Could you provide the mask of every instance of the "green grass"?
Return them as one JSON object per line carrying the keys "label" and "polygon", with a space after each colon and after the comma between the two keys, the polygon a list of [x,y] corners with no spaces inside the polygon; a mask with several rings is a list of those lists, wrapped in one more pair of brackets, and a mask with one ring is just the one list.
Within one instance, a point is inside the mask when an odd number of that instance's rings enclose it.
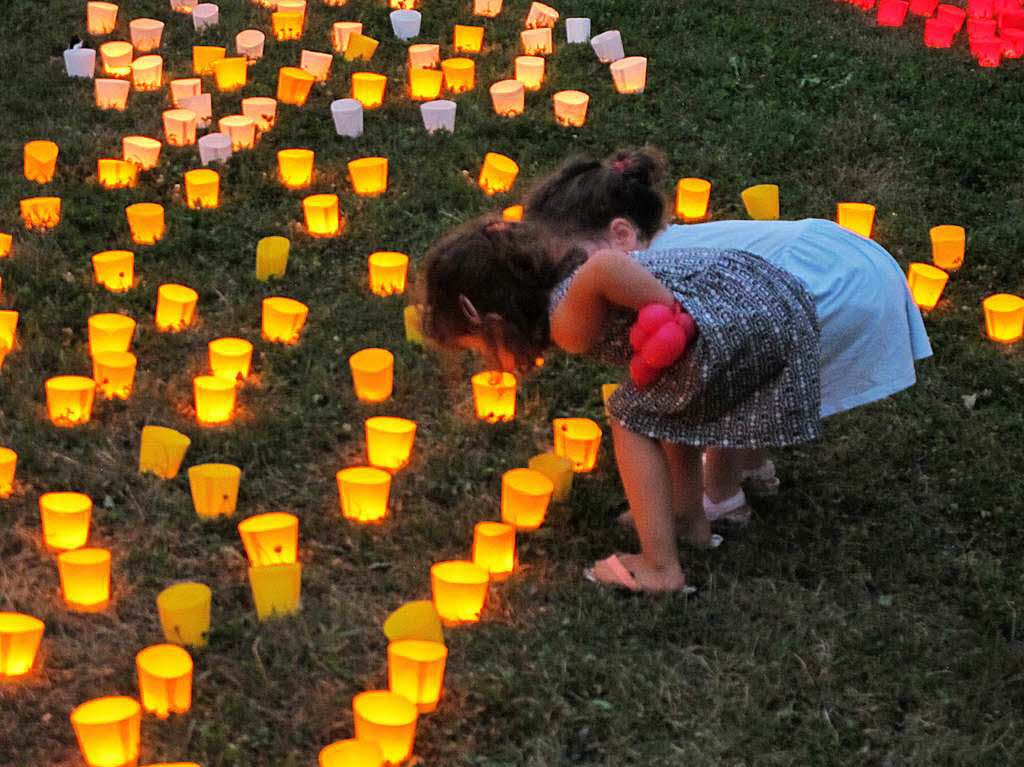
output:
{"label": "green grass", "polygon": [[[15,234],[15,254],[0,264],[4,307],[20,310],[19,347],[0,370],[0,442],[20,453],[18,492],[0,503],[0,606],[40,616],[48,626],[38,666],[29,679],[0,686],[0,765],[81,765],[67,715],[76,704],[104,694],[135,694],[134,654],[161,637],[153,599],[173,580],[197,578],[214,589],[214,628],[208,647],[197,651],[193,711],[164,722],[145,718],[141,762],[195,760],[206,767],[314,765],[321,746],[352,734],[351,697],[386,684],[384,615],[408,599],[429,597],[429,564],[468,553],[473,523],[496,517],[500,474],[549,446],[551,416],[601,414],[599,387],[612,373],[556,354],[522,392],[517,422],[493,428],[473,421],[467,380],[448,377],[433,355],[402,341],[401,299],[374,299],[364,287],[366,255],[374,249],[404,250],[416,258],[445,230],[472,215],[513,203],[526,184],[570,155],[650,142],[666,151],[673,175],[712,179],[714,218],[743,217],[738,191],[753,182],[779,182],[785,218],[832,217],[837,200],[867,200],[879,206],[876,237],[902,263],[928,259],[927,229],[938,223],[962,223],[969,236],[967,262],[926,320],[936,353],[911,391],[829,421],[822,442],[778,454],[783,492],[758,506],[754,524],[715,553],[684,551],[688,578],[703,589],[694,599],[620,596],[581,582],[582,566],[635,543],[611,521],[624,506],[607,439],[598,471],[578,480],[571,504],[553,509],[543,530],[520,538],[521,573],[492,589],[482,624],[447,632],[450,653],[443,704],[419,725],[415,753],[429,765],[1014,765],[1024,758],[1020,508],[1023,363],[1019,347],[985,341],[979,300],[993,291],[1022,292],[1019,249],[1024,237],[1024,89],[1019,61],[990,72],[976,67],[962,42],[950,52],[924,49],[919,19],[898,30],[873,28],[868,15],[829,0],[688,2],[569,0],[556,6],[563,16],[591,16],[594,32],[620,28],[628,51],[650,57],[647,93],[620,97],[588,47],[557,45],[542,92],[528,94],[526,114],[510,121],[492,115],[485,85],[510,74],[526,0],[511,0],[488,28],[475,91],[460,96],[455,135],[425,135],[416,106],[402,96],[404,46],[392,37],[383,5],[363,0],[332,9],[311,0],[304,43],[272,43],[241,94],[214,94],[215,116],[237,112],[241,96],[274,94],[277,67],[297,64],[300,47],[329,51],[329,21],[359,18],[382,45],[368,69],[390,75],[387,97],[358,140],[335,137],[327,108],[362,66],[340,61],[303,109],[282,106],[277,126],[254,151],[235,156],[222,170],[223,207],[199,212],[184,208],[179,186],[198,153],[165,146],[162,163],[132,190],[104,191],[95,182],[96,159],[117,155],[126,132],[158,136],[167,93],[133,94],[125,114],[95,110],[91,82],[66,79],[59,51],[84,28],[84,2],[9,0],[0,35],[0,153],[8,173],[0,191],[0,230]],[[194,515],[184,474],[167,482],[135,472],[140,430],[148,422],[179,428],[193,439],[185,464],[226,461],[244,468],[238,516],[281,509],[300,515],[304,607],[296,617],[257,623],[234,520],[201,524]],[[89,372],[85,318],[112,309],[138,319],[136,389],[129,403],[99,403],[90,425],[60,431],[46,422],[42,382],[52,374]],[[114,602],[103,615],[72,615],[59,602],[55,564],[41,544],[36,497],[58,488],[86,492],[96,504],[90,541],[114,551]],[[418,420],[415,461],[395,478],[391,519],[377,528],[358,528],[339,518],[334,471],[362,460],[362,420],[380,412]],[[207,340],[237,334],[256,343],[255,383],[242,391],[238,419],[229,427],[200,429],[192,414],[191,377],[204,370]],[[189,76],[193,42],[226,43],[248,25],[269,31],[268,11],[243,2],[222,3],[220,27],[200,36],[162,0],[125,0],[118,38],[134,16],[165,18],[165,77]],[[298,146],[317,150],[315,190],[339,193],[349,225],[337,240],[312,240],[302,232],[299,199],[274,181],[275,149]],[[141,285],[123,296],[93,286],[89,256],[130,242],[122,208],[135,200],[166,204],[169,236],[156,246],[135,248]],[[64,198],[64,219],[54,233],[28,233],[18,223],[18,199],[40,193],[19,175],[23,141],[49,137],[61,146],[57,178],[44,190]],[[394,349],[398,376],[393,401],[371,408],[353,400],[345,359],[368,344]],[[283,294],[310,304],[310,319],[299,346],[279,349],[259,340],[260,299]],[[159,334],[151,323],[157,286],[170,280],[200,291],[199,323],[183,334]],[[380,199],[355,199],[344,174],[345,161],[372,153],[389,156],[391,189]],[[488,199],[473,184],[485,151],[503,151],[523,167],[514,194]],[[253,277],[255,242],[270,233],[293,238],[287,278],[265,285]],[[452,23],[472,22],[468,2],[425,0],[422,41],[448,43]],[[553,125],[550,94],[579,87],[592,97],[587,126],[571,130]]]}

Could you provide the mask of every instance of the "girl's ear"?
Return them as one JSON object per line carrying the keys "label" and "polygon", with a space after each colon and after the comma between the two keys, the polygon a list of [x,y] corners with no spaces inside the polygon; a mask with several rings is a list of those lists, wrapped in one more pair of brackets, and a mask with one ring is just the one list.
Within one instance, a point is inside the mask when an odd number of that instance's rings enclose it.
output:
{"label": "girl's ear", "polygon": [[611,242],[618,248],[626,252],[636,250],[640,244],[637,230],[634,224],[626,218],[622,217],[617,217],[612,220],[608,227],[608,232]]}

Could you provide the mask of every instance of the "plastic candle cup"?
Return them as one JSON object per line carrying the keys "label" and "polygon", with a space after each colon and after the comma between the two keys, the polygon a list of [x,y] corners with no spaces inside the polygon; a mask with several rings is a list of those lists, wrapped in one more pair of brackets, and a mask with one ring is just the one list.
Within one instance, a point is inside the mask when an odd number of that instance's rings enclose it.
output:
{"label": "plastic candle cup", "polygon": [[449,626],[478,622],[486,600],[489,576],[486,570],[469,561],[452,560],[436,563],[430,567],[430,572],[433,602],[443,624]]}
{"label": "plastic candle cup", "polygon": [[344,53],[347,47],[350,36],[354,34],[361,34],[363,26],[362,22],[352,21],[342,21],[333,23],[331,29],[332,44],[336,52],[340,53]]}
{"label": "plastic candle cup", "polygon": [[279,102],[297,106],[304,106],[308,97],[315,79],[309,73],[297,67],[281,67],[279,73],[276,97]]}
{"label": "plastic candle cup", "polygon": [[924,43],[927,47],[936,48],[951,48],[957,29],[941,18],[926,18],[924,26]]}
{"label": "plastic candle cup", "polygon": [[45,628],[44,623],[35,617],[15,612],[0,612],[0,680],[24,676],[31,671]]}
{"label": "plastic candle cup", "polygon": [[543,27],[541,28],[527,29],[520,31],[520,38],[521,44],[524,54],[529,55],[548,55],[553,53],[553,39],[551,27]]}
{"label": "plastic candle cup", "polygon": [[138,761],[141,720],[141,706],[135,699],[124,696],[110,696],[89,700],[76,707],[71,713],[70,718],[82,756],[88,767],[134,767]]}
{"label": "plastic candle cup", "polygon": [[151,713],[162,719],[167,718],[170,713],[186,713],[191,707],[193,662],[189,653],[177,644],[157,644],[145,648],[136,655],[136,665],[141,706],[147,713]]}
{"label": "plastic candle cup", "polygon": [[961,30],[965,22],[967,14],[966,10],[958,6],[947,3],[940,3],[936,9],[936,18],[941,19],[950,26],[957,32]]}
{"label": "plastic candle cup", "polygon": [[391,471],[398,471],[408,464],[415,439],[416,425],[415,421],[398,417],[376,416],[365,420],[365,427],[368,464]]}
{"label": "plastic candle cup", "polygon": [[491,18],[496,17],[501,11],[504,0],[474,0],[473,7],[473,14],[479,16]]}
{"label": "plastic candle cup", "polygon": [[524,207],[521,205],[513,205],[503,209],[501,213],[502,220],[506,221],[515,222],[521,221],[524,213]]}
{"label": "plastic candle cup", "polygon": [[513,526],[518,530],[523,531],[535,530],[542,524],[554,490],[553,482],[544,474],[529,468],[520,468],[506,471],[502,478],[501,513],[502,521]]}
{"label": "plastic candle cup", "polygon": [[193,506],[199,519],[209,519],[234,516],[242,473],[240,468],[231,464],[219,463],[198,464],[187,470]]}
{"label": "plastic candle cup", "polygon": [[161,626],[166,641],[175,644],[199,647],[206,645],[206,636],[210,629],[212,592],[205,584],[193,582],[182,582],[167,587],[158,594],[156,601]]}
{"label": "plastic candle cup", "polygon": [[218,122],[219,131],[230,138],[233,152],[247,149],[251,149],[255,146],[256,134],[256,122],[250,117],[243,115],[231,115],[221,118]]}
{"label": "plastic candle cup", "polygon": [[358,100],[351,98],[333,100],[330,105],[330,110],[336,133],[340,136],[355,137],[362,135],[363,129],[363,105]]}
{"label": "plastic candle cup", "polygon": [[132,391],[137,364],[136,356],[130,352],[116,351],[106,351],[93,355],[93,378],[96,384],[96,391],[103,397],[107,399],[128,399]]}
{"label": "plastic candle cup", "polygon": [[976,38],[971,44],[972,52],[975,56],[979,65],[984,68],[995,68],[1000,66],[1002,60],[1004,48],[1004,41],[999,38]]}
{"label": "plastic candle cup", "polygon": [[496,114],[505,117],[513,117],[522,114],[525,104],[525,88],[522,82],[516,79],[504,80],[495,83],[489,88],[493,108]]}
{"label": "plastic candle cup", "polygon": [[216,26],[219,22],[219,7],[213,3],[199,3],[193,8],[192,17],[193,24],[195,32],[201,32]]}
{"label": "plastic candle cup", "polygon": [[296,563],[297,555],[298,533],[299,521],[297,516],[283,512],[270,512],[249,517],[238,524],[238,530],[251,566],[257,569],[270,565]]}
{"label": "plastic candle cup", "polygon": [[387,76],[369,72],[358,72],[352,74],[351,85],[351,97],[359,101],[365,109],[372,109],[378,107],[382,104],[387,82]]}
{"label": "plastic candle cup", "polygon": [[368,265],[369,281],[371,292],[379,296],[387,296],[404,293],[405,289],[409,257],[404,253],[389,251],[376,251],[369,256]]}
{"label": "plastic candle cup", "polygon": [[367,466],[358,466],[342,469],[336,473],[342,517],[358,522],[367,523],[380,521],[387,516],[391,481],[391,475],[383,469]]}
{"label": "plastic candle cup", "polygon": [[598,424],[591,419],[583,418],[557,418],[553,420],[554,452],[569,459],[575,473],[585,473],[591,471],[596,464],[602,432]]}
{"label": "plastic candle cup", "polygon": [[195,45],[192,49],[193,72],[198,75],[206,75],[213,74],[213,65],[215,61],[225,57],[226,53],[226,48],[222,46],[215,46]]}
{"label": "plastic candle cup", "polygon": [[115,30],[118,6],[112,3],[91,0],[86,4],[87,18],[87,30],[90,35],[97,36],[109,34]]}
{"label": "plastic candle cup", "polygon": [[193,379],[195,405],[197,421],[202,425],[217,425],[228,423],[232,418],[234,411],[237,395],[237,388],[234,382],[221,377],[211,375],[197,376]]}
{"label": "plastic candle cup", "polygon": [[445,87],[450,93],[461,93],[473,89],[475,85],[475,64],[472,59],[457,57],[443,60],[441,64]]}
{"label": "plastic candle cup", "polygon": [[410,68],[436,68],[440,67],[440,46],[436,44],[429,44],[421,43],[409,46],[408,51],[408,64]]}
{"label": "plastic candle cup", "polygon": [[114,313],[98,313],[90,316],[87,323],[88,327],[88,339],[90,356],[94,356],[98,353],[106,351],[113,351],[124,352],[130,349],[136,326],[136,322],[132,318],[125,315]]}
{"label": "plastic candle cup", "polygon": [[383,624],[382,629],[386,637],[391,641],[397,641],[403,639],[416,639],[444,643],[443,628],[436,609],[431,600],[414,600],[403,604],[388,615]]}
{"label": "plastic candle cup", "polygon": [[354,32],[349,35],[348,42],[345,48],[344,57],[346,61],[353,61],[358,60],[367,61],[371,59],[379,44],[377,40],[365,35],[360,32]]}
{"label": "plastic candle cup", "polygon": [[173,109],[164,111],[162,116],[165,139],[170,146],[190,146],[195,144],[198,118],[194,111],[186,109]]}
{"label": "plastic candle cup", "polygon": [[441,643],[412,639],[389,642],[387,650],[389,687],[391,691],[405,698],[414,704],[420,713],[429,713],[435,710],[442,693],[445,667],[448,651],[445,645]]}
{"label": "plastic candle cup", "polygon": [[188,78],[182,78],[172,79],[169,84],[171,100],[175,108],[181,107],[184,100],[194,96],[200,95],[202,91],[202,80],[198,77],[190,77]]}
{"label": "plastic candle cup", "polygon": [[300,13],[305,21],[306,6],[307,6],[306,0],[276,0],[276,10],[283,12],[293,12]]}
{"label": "plastic candle cup", "polygon": [[454,27],[453,49],[457,52],[462,53],[479,53],[483,47],[484,27],[456,24]]}
{"label": "plastic candle cup", "polygon": [[292,614],[300,610],[301,590],[301,564],[297,562],[254,567],[248,569],[249,580],[258,619],[262,621]]}
{"label": "plastic candle cup", "polygon": [[877,9],[876,20],[876,24],[881,27],[898,27],[903,25],[910,3],[906,0],[879,0]]}
{"label": "plastic candle cup", "polygon": [[349,356],[349,362],[355,393],[359,401],[374,403],[383,402],[391,397],[393,389],[394,356],[389,350],[378,348],[366,348]]}
{"label": "plastic candle cup", "polygon": [[88,538],[92,507],[92,499],[86,494],[75,492],[49,492],[41,495],[38,502],[39,506],[43,540],[49,551],[58,552],[79,549],[86,545]]}
{"label": "plastic candle cup", "polygon": [[601,63],[610,63],[625,57],[620,30],[608,30],[592,37],[590,41],[592,47]]}
{"label": "plastic candle cup", "polygon": [[325,747],[319,752],[318,761],[318,767],[383,767],[384,763],[381,748],[376,742],[364,741],[353,738],[334,742]]}
{"label": "plastic candle cup", "polygon": [[252,118],[255,123],[256,128],[261,134],[272,129],[276,123],[277,100],[269,97],[250,97],[241,100],[242,115]]}
{"label": "plastic candle cup", "polygon": [[953,271],[959,269],[963,264],[965,249],[965,228],[957,225],[941,225],[930,228],[929,232],[932,248],[932,261],[935,266],[947,271]]}
{"label": "plastic candle cup", "polygon": [[122,139],[122,158],[139,165],[140,170],[148,170],[157,166],[162,145],[158,140],[143,136],[127,136]]}
{"label": "plastic candle cup", "polygon": [[162,86],[163,60],[159,55],[149,54],[135,59],[131,65],[132,87],[137,91],[152,91],[157,90]]}
{"label": "plastic candle cup", "polygon": [[389,691],[369,691],[355,695],[352,702],[356,739],[376,743],[380,748],[386,765],[397,765],[403,763],[411,756],[412,752],[418,715],[417,707],[404,697]]}
{"label": "plastic candle cup", "polygon": [[256,259],[256,275],[259,280],[266,281],[272,277],[283,277],[286,271],[290,246],[288,238],[280,236],[269,236],[261,239],[257,244]]}
{"label": "plastic candle cup", "polygon": [[1024,298],[1010,294],[1001,293],[989,296],[982,301],[987,337],[992,340],[1007,343],[1019,341],[1024,333]]}
{"label": "plastic candle cup", "polygon": [[440,99],[422,103],[420,109],[422,120],[427,133],[433,133],[440,130],[450,132],[454,131],[457,103],[451,100]]}
{"label": "plastic candle cup", "polygon": [[564,456],[551,452],[537,455],[531,458],[528,463],[529,468],[545,475],[553,484],[551,503],[563,503],[567,502],[571,493],[573,476],[572,462]]}
{"label": "plastic candle cup", "polygon": [[65,604],[70,610],[78,612],[100,612],[106,609],[109,603],[110,589],[111,554],[109,550],[97,548],[80,548],[75,550],[62,552],[57,557],[57,562],[61,591]]}
{"label": "plastic candle cup", "polygon": [[908,282],[913,299],[919,308],[926,310],[932,309],[937,303],[948,279],[949,275],[941,269],[924,263],[910,263],[908,271]]}
{"label": "plastic candle cup", "polygon": [[579,44],[590,42],[591,20],[587,17],[571,17],[566,19],[566,43]]}
{"label": "plastic candle cup", "polygon": [[213,63],[213,71],[217,88],[222,92],[228,92],[236,90],[244,86],[247,81],[247,67],[248,59],[242,55],[235,57],[227,57],[219,59]]}
{"label": "plastic candle cup", "polygon": [[146,53],[158,49],[161,44],[162,33],[164,29],[164,22],[149,18],[139,18],[131,21],[129,25],[130,40],[137,53]]}
{"label": "plastic candle cup", "polygon": [[61,216],[61,197],[34,197],[20,200],[20,212],[25,227],[30,230],[44,231],[54,228],[59,224]]}
{"label": "plastic candle cup", "polygon": [[69,48],[63,52],[63,58],[66,72],[69,77],[80,78],[91,78],[95,75],[96,61],[96,50],[88,48]]}
{"label": "plastic candle cup", "polygon": [[234,382],[248,378],[250,370],[253,350],[253,345],[248,341],[240,338],[226,337],[210,341],[208,345],[208,355],[209,363],[212,374]]}
{"label": "plastic candle cup", "polygon": [[390,11],[389,17],[391,24],[392,30],[396,37],[402,40],[409,40],[419,35],[421,27],[422,16],[419,11],[404,9]]}
{"label": "plastic candle cup", "polygon": [[209,169],[196,169],[188,171],[184,174],[187,207],[192,209],[215,208],[219,206],[219,195],[220,177],[216,171]]}
{"label": "plastic candle cup", "polygon": [[358,196],[379,196],[387,190],[388,159],[384,157],[363,157],[348,162],[347,167],[353,190]]}
{"label": "plastic candle cup", "polygon": [[191,14],[198,2],[198,0],[170,0],[171,10],[184,14]]}
{"label": "plastic candle cup", "polygon": [[700,221],[706,219],[708,215],[711,185],[710,181],[698,178],[684,178],[677,181],[676,192],[676,213],[678,217],[687,222]]}
{"label": "plastic candle cup", "polygon": [[647,58],[639,56],[630,56],[611,63],[610,70],[616,91],[623,94],[639,94],[645,90],[647,74]]}
{"label": "plastic candle cup", "polygon": [[266,340],[290,345],[298,343],[299,337],[305,324],[308,314],[308,306],[296,300],[284,297],[269,297],[262,300],[262,337]]}
{"label": "plastic candle cup", "polygon": [[113,77],[130,77],[133,48],[129,42],[121,41],[110,41],[99,46],[99,51],[103,72]]}
{"label": "plastic candle cup", "polygon": [[500,192],[507,192],[512,186],[519,171],[518,165],[508,157],[494,152],[489,152],[485,154],[484,160],[478,180],[478,184],[486,194],[491,195]]}
{"label": "plastic candle cup", "polygon": [[8,233],[0,233],[0,258],[8,258],[11,254],[13,237]]}
{"label": "plastic candle cup", "polygon": [[875,214],[875,206],[867,203],[851,202],[842,202],[837,204],[837,223],[841,226],[862,236],[870,239],[872,232]]}
{"label": "plastic candle cup", "polygon": [[132,288],[134,281],[134,255],[131,251],[123,250],[112,250],[98,253],[93,256],[92,260],[96,282],[112,292],[122,292]]}
{"label": "plastic candle cup", "polygon": [[289,188],[296,189],[308,187],[312,180],[315,154],[312,150],[304,149],[284,149],[277,152],[279,178],[282,184]]}
{"label": "plastic candle cup", "polygon": [[112,109],[122,111],[126,108],[128,96],[132,87],[128,81],[111,78],[96,78],[94,84],[95,105],[101,109]]}
{"label": "plastic candle cup", "polygon": [[135,203],[125,208],[132,240],[136,244],[153,244],[163,238],[165,231],[165,219],[162,205],[155,203]]}
{"label": "plastic candle cup", "polygon": [[619,388],[620,384],[616,383],[608,383],[602,384],[601,388],[602,400],[604,405],[606,416],[610,418],[610,413],[608,406],[609,399]]}
{"label": "plastic candle cup", "polygon": [[502,523],[485,521],[475,524],[472,551],[472,562],[487,571],[492,581],[504,580],[514,572],[516,565],[516,529],[513,525]]}
{"label": "plastic candle cup", "polygon": [[553,93],[553,104],[555,120],[560,125],[570,127],[581,127],[585,123],[589,101],[589,97],[586,93],[576,90],[564,90]]}
{"label": "plastic candle cup", "polygon": [[164,332],[178,332],[187,328],[193,323],[199,294],[194,290],[180,284],[168,283],[159,286],[157,304],[155,316],[155,323],[158,329]]}
{"label": "plastic candle cup", "polygon": [[545,58],[538,56],[528,56],[524,55],[515,57],[515,79],[522,83],[524,87],[528,90],[534,91],[539,90],[543,82],[545,69]]}
{"label": "plastic candle cup", "polygon": [[749,217],[755,220],[777,220],[779,216],[779,187],[774,184],[759,184],[744,189],[741,193],[741,197]]}
{"label": "plastic candle cup", "polygon": [[554,27],[560,15],[558,11],[551,7],[535,0],[530,7],[524,25],[528,29],[548,27]]}
{"label": "plastic candle cup", "polygon": [[130,188],[135,186],[137,182],[138,166],[133,163],[124,160],[112,158],[99,158],[97,162],[97,177],[101,186],[108,189],[125,188]]}
{"label": "plastic candle cup", "polygon": [[59,151],[58,145],[52,141],[44,140],[36,140],[25,143],[23,149],[23,163],[24,175],[27,180],[34,181],[41,184],[49,183],[53,178]]}
{"label": "plastic candle cup", "polygon": [[12,494],[13,490],[18,454],[13,450],[6,447],[0,447],[0,498],[7,498]]}
{"label": "plastic candle cup", "polygon": [[317,82],[326,82],[328,78],[333,58],[332,54],[307,50],[302,50],[300,60],[300,68],[311,74]]}
{"label": "plastic candle cup", "polygon": [[277,41],[292,41],[301,39],[303,30],[304,14],[294,11],[276,11],[271,14],[271,18],[273,33]]}
{"label": "plastic candle cup", "polygon": [[243,56],[250,61],[254,61],[262,58],[264,52],[265,40],[265,34],[261,31],[253,29],[247,29],[238,33],[235,38],[236,51],[239,56]]}
{"label": "plastic candle cup", "polygon": [[422,332],[422,315],[421,308],[415,305],[405,306],[403,313],[403,321],[406,341],[410,343],[420,344],[424,344],[424,338]]}
{"label": "plastic candle cup", "polygon": [[439,69],[420,68],[410,67],[409,72],[409,91],[411,99],[417,101],[426,101],[435,100],[439,97],[443,81],[443,74]]}
{"label": "plastic candle cup", "polygon": [[62,427],[70,427],[86,423],[90,420],[95,392],[95,383],[93,379],[82,376],[66,375],[46,379],[45,387],[48,415],[54,425]]}
{"label": "plastic candle cup", "polygon": [[302,199],[302,204],[307,232],[313,237],[330,237],[337,236],[342,231],[343,221],[340,215],[338,196],[333,194],[315,194]]}
{"label": "plastic candle cup", "polygon": [[910,0],[909,10],[912,14],[924,17],[931,17],[935,12],[936,7],[938,4],[938,0]]}
{"label": "plastic candle cup", "polygon": [[498,371],[483,371],[472,376],[471,381],[475,410],[477,418],[492,423],[514,420],[515,415],[517,379],[512,373]]}
{"label": "plastic candle cup", "polygon": [[142,428],[140,444],[139,473],[151,472],[164,479],[171,479],[176,476],[191,441],[187,436],[173,429],[154,425],[148,425]]}

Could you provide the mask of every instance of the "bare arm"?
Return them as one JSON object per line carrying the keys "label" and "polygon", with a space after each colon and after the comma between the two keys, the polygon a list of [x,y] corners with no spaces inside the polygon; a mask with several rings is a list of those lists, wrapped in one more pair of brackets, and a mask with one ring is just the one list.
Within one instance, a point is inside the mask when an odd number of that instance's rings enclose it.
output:
{"label": "bare arm", "polygon": [[649,272],[625,253],[614,250],[601,250],[591,255],[573,279],[565,297],[557,306],[550,319],[551,337],[555,344],[570,353],[584,353],[599,338],[608,306],[615,305],[637,310],[650,303],[674,304],[673,294]]}

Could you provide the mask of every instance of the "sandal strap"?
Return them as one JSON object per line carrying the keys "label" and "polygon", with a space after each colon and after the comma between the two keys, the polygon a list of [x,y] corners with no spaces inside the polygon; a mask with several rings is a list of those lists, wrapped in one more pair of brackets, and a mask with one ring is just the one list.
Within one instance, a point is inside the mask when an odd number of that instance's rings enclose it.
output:
{"label": "sandal strap", "polygon": [[736,494],[719,502],[711,501],[706,494],[703,497],[703,505],[705,513],[709,518],[717,518],[734,511],[747,504],[747,500],[744,492],[741,488]]}

